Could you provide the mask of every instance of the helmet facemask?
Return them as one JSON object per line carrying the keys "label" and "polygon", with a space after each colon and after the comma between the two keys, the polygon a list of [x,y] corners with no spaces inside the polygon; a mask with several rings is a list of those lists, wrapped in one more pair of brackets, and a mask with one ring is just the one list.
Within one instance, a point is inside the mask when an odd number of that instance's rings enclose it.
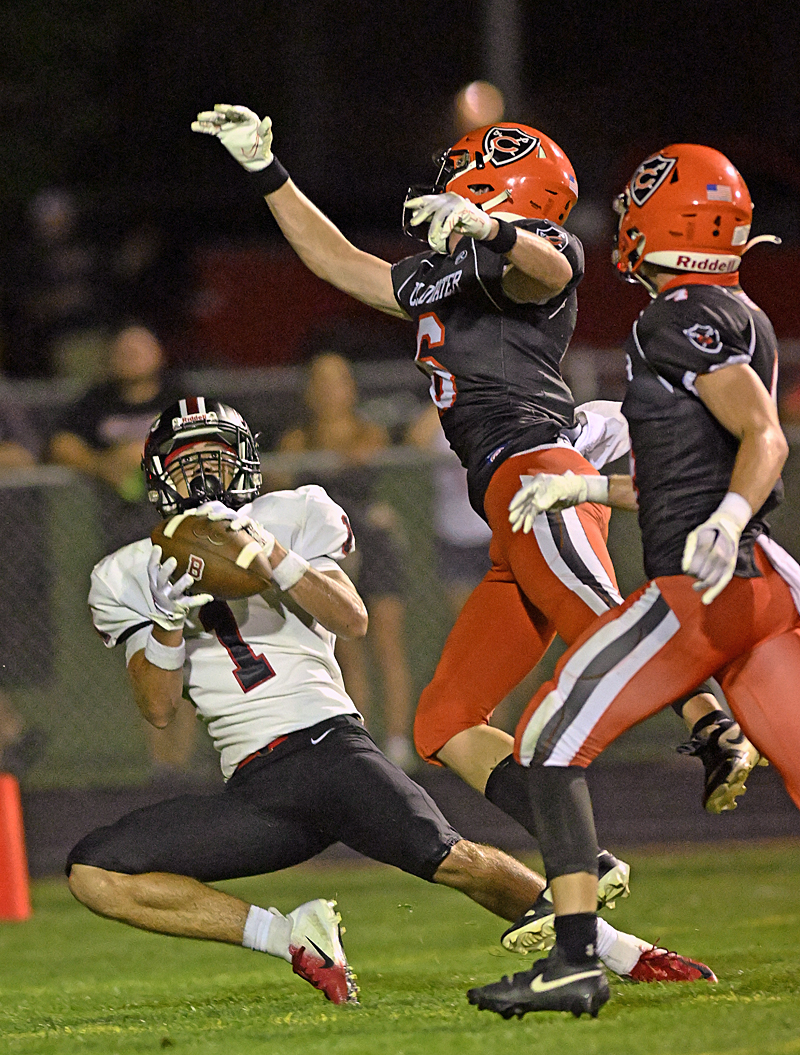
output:
{"label": "helmet facemask", "polygon": [[208,501],[217,500],[236,510],[258,496],[261,485],[260,463],[255,439],[246,423],[236,411],[224,405],[198,397],[196,401],[203,408],[197,413],[186,413],[186,399],[168,409],[155,423],[145,446],[143,463],[149,499],[164,517],[199,506]]}

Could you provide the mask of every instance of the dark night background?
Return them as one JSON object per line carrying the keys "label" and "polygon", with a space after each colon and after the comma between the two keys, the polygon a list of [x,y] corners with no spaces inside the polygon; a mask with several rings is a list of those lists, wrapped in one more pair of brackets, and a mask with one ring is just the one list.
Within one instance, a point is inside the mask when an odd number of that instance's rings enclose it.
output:
{"label": "dark night background", "polygon": [[[407,185],[432,178],[431,155],[456,139],[453,98],[472,79],[488,78],[505,91],[506,117],[542,128],[564,148],[576,168],[582,196],[570,224],[605,261],[611,224],[608,203],[635,166],[650,151],[676,141],[701,141],[727,152],[748,181],[756,206],[753,231],[781,234],[785,253],[800,243],[800,86],[798,72],[799,8],[791,2],[630,3],[619,0],[550,3],[492,0],[449,3],[406,0],[393,4],[241,0],[237,3],[143,2],[5,0],[0,59],[4,127],[1,144],[6,272],[14,271],[15,252],[25,243],[28,203],[44,187],[69,187],[77,196],[86,230],[106,245],[146,217],[163,227],[174,261],[182,260],[186,282],[198,282],[193,254],[198,247],[277,242],[276,229],[261,200],[248,193],[242,172],[220,146],[189,131],[195,113],[219,101],[244,104],[273,118],[276,152],[301,188],[360,245],[380,244],[397,257],[415,248],[398,234],[400,207]],[[783,336],[800,337],[800,321],[790,314]],[[796,298],[794,271],[776,297]],[[776,250],[753,253],[772,260],[774,285]],[[584,340],[597,340],[589,320]]]}

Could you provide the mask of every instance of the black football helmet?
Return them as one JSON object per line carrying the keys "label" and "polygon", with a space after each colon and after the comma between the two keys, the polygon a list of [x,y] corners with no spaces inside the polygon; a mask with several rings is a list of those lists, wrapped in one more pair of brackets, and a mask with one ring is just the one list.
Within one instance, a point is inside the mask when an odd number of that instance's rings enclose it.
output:
{"label": "black football helmet", "polygon": [[[255,499],[260,492],[262,479],[256,440],[242,416],[230,406],[201,396],[182,398],[164,410],[151,427],[145,445],[142,463],[149,500],[165,518],[212,500],[218,500],[235,509]],[[209,442],[220,444],[220,450],[198,451],[196,445]],[[185,483],[189,497],[182,496],[175,484],[182,479]]]}

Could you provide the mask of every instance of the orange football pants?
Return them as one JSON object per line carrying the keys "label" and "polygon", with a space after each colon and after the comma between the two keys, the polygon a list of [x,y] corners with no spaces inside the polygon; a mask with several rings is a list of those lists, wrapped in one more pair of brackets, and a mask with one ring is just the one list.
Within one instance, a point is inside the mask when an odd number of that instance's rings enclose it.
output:
{"label": "orange football pants", "polygon": [[435,753],[459,732],[488,722],[493,711],[511,690],[535,667],[557,633],[570,644],[602,613],[621,602],[612,565],[606,546],[610,508],[590,503],[537,519],[535,529],[529,534],[513,533],[508,518],[508,505],[520,486],[520,474],[572,472],[587,475],[600,475],[572,448],[559,445],[513,456],[499,466],[492,478],[483,503],[492,533],[490,547],[491,569],[471,594],[450,633],[430,684],[422,692],[416,714],[413,738],[420,756],[435,763]]}
{"label": "orange football pants", "polygon": [[731,710],[748,738],[777,768],[793,801],[800,807],[800,618],[788,587],[756,545],[756,559],[762,578],[734,578],[708,607],[692,587],[696,580],[684,575],[657,578],[632,594],[624,604],[603,616],[571,645],[557,665],[553,680],[541,687],[519,721],[514,753],[523,764],[587,766],[607,746],[629,728],[656,713],[712,675],[718,679]]}

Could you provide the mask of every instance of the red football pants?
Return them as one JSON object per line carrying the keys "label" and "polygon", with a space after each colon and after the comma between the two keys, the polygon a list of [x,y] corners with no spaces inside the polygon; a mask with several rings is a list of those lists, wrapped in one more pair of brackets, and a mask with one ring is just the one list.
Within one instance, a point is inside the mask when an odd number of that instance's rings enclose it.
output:
{"label": "red football pants", "polygon": [[492,477],[484,502],[492,537],[490,545],[491,569],[471,594],[448,637],[432,680],[421,695],[415,719],[414,736],[418,753],[429,761],[453,736],[467,728],[487,723],[498,703],[537,665],[556,634],[570,644],[602,613],[622,602],[606,545],[610,508],[592,503],[538,517],[531,534],[513,533],[508,518],[508,505],[519,488],[521,474],[572,472],[585,475],[599,475],[581,455],[567,446],[556,446],[514,456],[502,463]]}
{"label": "red football pants", "polygon": [[756,561],[763,578],[733,578],[711,605],[703,606],[700,593],[692,590],[693,578],[682,575],[657,578],[634,593],[621,606],[603,616],[571,645],[559,662],[553,680],[541,687],[519,721],[514,752],[523,764],[587,766],[600,752],[630,727],[650,717],[712,675],[718,678],[729,705],[746,735],[779,771],[793,801],[800,806],[800,618],[788,587],[756,545]]}

